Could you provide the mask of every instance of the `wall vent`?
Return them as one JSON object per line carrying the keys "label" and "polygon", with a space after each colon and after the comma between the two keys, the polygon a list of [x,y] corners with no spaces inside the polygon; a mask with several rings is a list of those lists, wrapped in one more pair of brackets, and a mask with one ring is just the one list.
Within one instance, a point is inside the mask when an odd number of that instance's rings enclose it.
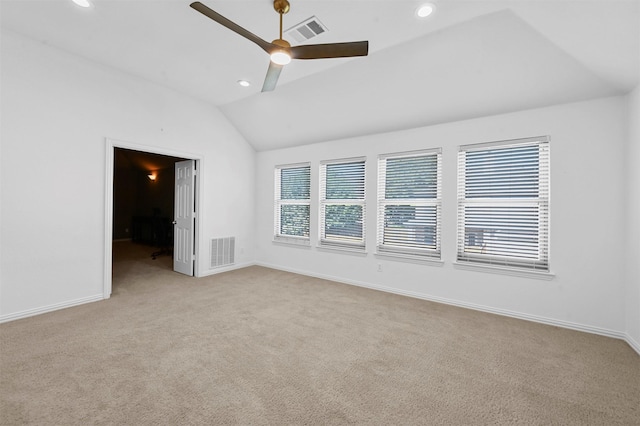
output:
{"label": "wall vent", "polygon": [[227,237],[225,238],[217,238],[211,240],[211,259],[210,267],[213,268],[234,264],[235,258],[235,237]]}
{"label": "wall vent", "polygon": [[312,17],[298,24],[297,24],[285,31],[286,38],[296,40],[297,43],[302,43],[323,33],[328,31],[326,27],[321,23],[317,17],[313,16]]}

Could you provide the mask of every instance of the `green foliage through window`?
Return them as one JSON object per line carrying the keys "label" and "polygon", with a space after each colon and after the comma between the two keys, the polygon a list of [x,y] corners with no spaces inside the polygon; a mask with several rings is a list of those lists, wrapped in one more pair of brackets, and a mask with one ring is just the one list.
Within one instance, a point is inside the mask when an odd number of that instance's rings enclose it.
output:
{"label": "green foliage through window", "polygon": [[379,175],[381,180],[378,190],[378,252],[400,255],[422,256],[439,258],[440,254],[439,234],[440,212],[440,150],[405,153],[381,156],[379,160]]}
{"label": "green foliage through window", "polygon": [[293,239],[309,239],[310,227],[310,166],[304,165],[305,166],[277,167],[276,172],[275,185],[276,189],[275,236],[275,240],[290,241]]}
{"label": "green foliage through window", "polygon": [[321,165],[321,235],[320,240],[321,244],[327,245],[364,248],[365,230],[364,222],[365,210],[365,160],[332,162]]}

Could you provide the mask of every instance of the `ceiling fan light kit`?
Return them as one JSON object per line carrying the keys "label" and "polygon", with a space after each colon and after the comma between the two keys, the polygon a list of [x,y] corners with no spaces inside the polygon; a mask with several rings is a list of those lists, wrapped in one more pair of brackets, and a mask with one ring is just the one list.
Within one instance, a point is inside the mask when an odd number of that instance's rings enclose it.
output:
{"label": "ceiling fan light kit", "polygon": [[270,55],[271,61],[278,65],[286,65],[291,62],[291,55],[289,54],[290,44],[284,39],[280,38],[273,41],[272,44],[280,47],[280,49],[274,50]]}
{"label": "ceiling fan light kit", "polygon": [[279,38],[269,43],[261,38],[221,15],[200,2],[191,3],[191,7],[209,18],[253,42],[270,55],[271,60],[263,86],[262,92],[274,90],[283,66],[287,64],[293,59],[314,59],[368,56],[368,41],[320,44],[313,44],[293,46],[283,38],[283,17],[290,9],[289,0],[274,0],[274,10],[279,14],[280,20]]}
{"label": "ceiling fan light kit", "polygon": [[277,51],[273,52],[270,56],[271,61],[276,64],[281,66],[289,64],[291,62],[291,58],[289,54],[285,51],[281,50],[283,51]]}

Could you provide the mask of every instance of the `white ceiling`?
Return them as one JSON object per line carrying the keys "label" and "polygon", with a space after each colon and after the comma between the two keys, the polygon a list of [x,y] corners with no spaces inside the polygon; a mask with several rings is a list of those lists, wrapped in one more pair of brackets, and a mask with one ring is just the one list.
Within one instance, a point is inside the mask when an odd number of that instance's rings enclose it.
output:
{"label": "white ceiling", "polygon": [[[640,0],[436,0],[437,12],[425,20],[416,19],[414,12],[422,0],[291,0],[291,10],[284,18],[285,29],[315,15],[329,30],[311,41],[317,43],[369,40],[369,56],[364,58],[294,61],[284,68],[275,92],[260,93],[269,58],[259,47],[190,8],[190,0],[93,0],[93,8],[81,9],[68,0],[4,0],[0,2],[1,27],[215,104],[258,151],[421,126],[628,92],[640,82]],[[278,16],[269,0],[201,0],[204,4],[268,41],[278,37]],[[241,78],[253,82],[248,89],[235,84]]]}

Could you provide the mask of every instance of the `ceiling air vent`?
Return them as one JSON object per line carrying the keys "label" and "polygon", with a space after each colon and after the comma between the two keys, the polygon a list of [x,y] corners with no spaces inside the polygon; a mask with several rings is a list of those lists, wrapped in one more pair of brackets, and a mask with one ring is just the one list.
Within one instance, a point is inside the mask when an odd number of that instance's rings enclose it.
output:
{"label": "ceiling air vent", "polygon": [[308,40],[313,38],[323,33],[328,31],[326,27],[321,23],[317,17],[313,16],[312,17],[296,25],[285,31],[286,36],[287,38],[296,40],[297,43],[303,43]]}

